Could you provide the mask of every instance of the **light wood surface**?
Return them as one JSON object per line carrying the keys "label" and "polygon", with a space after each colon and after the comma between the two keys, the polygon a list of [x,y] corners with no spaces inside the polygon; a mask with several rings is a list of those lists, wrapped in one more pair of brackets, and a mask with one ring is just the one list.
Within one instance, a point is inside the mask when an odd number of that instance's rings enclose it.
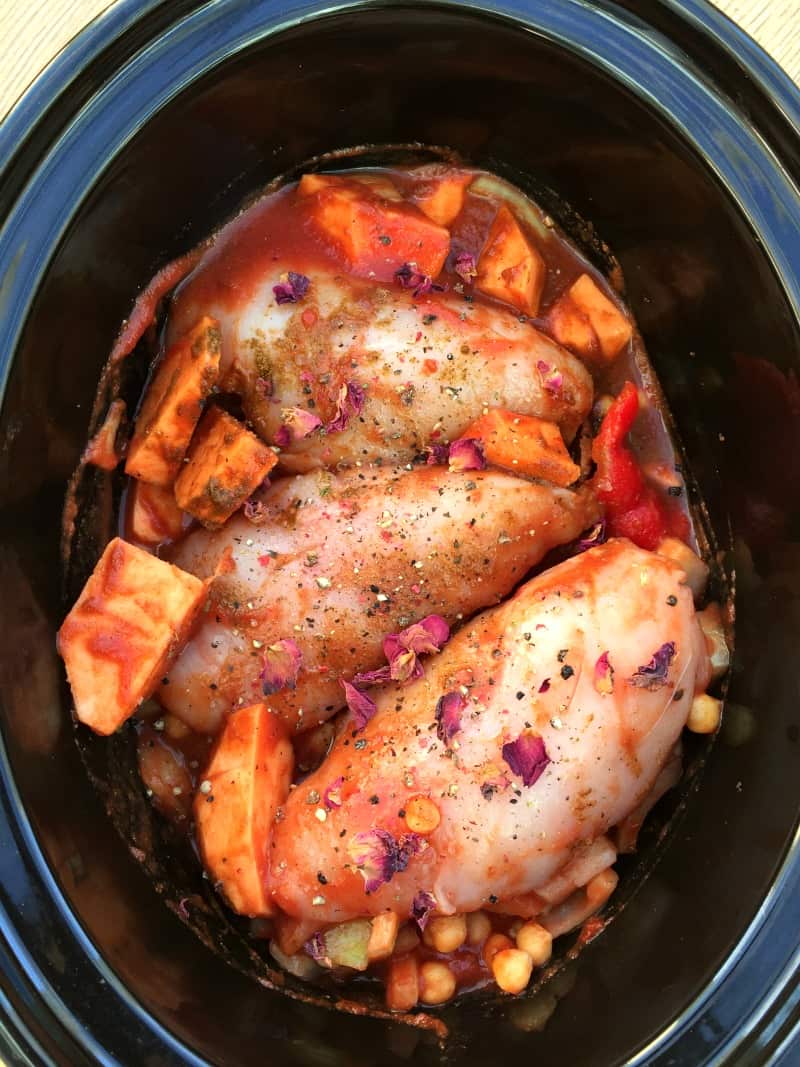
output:
{"label": "light wood surface", "polygon": [[[90,21],[111,5],[108,0],[0,0],[0,117],[4,116],[22,92],[57,52]],[[717,0],[717,5],[757,40],[784,68],[800,84],[800,0]],[[642,0],[644,6],[650,0]]]}

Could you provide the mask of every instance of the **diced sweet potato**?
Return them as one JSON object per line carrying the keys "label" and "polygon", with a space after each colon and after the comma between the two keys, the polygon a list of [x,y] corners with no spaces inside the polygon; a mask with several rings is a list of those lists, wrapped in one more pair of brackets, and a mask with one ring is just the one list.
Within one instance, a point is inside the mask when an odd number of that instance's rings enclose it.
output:
{"label": "diced sweet potato", "polygon": [[521,474],[542,479],[560,487],[571,486],[580,476],[580,468],[570,457],[557,425],[537,417],[518,414],[496,408],[490,410],[469,426],[462,434],[462,438],[473,438],[481,440],[487,463]]}
{"label": "diced sweet potato", "polygon": [[386,987],[386,1003],[389,1010],[407,1012],[414,1008],[419,998],[419,973],[417,960],[411,955],[392,959],[388,966],[385,979]]}
{"label": "diced sweet potato", "polygon": [[476,288],[497,299],[510,304],[527,314],[533,315],[537,312],[545,277],[545,264],[541,255],[531,245],[509,208],[504,204],[499,207],[477,264]]}
{"label": "diced sweet potato", "polygon": [[182,648],[194,620],[205,602],[206,583],[137,547],[116,538],[110,542],[58,633],[58,648],[64,660],[78,719],[102,735],[114,732],[153,691],[177,652]]}
{"label": "diced sweet potato", "polygon": [[172,490],[142,482],[132,482],[131,487],[131,497],[128,511],[130,536],[134,541],[147,545],[157,545],[165,541],[178,539],[183,531],[184,513],[176,502]]}
{"label": "diced sweet potato", "polygon": [[388,200],[399,201],[403,199],[401,194],[392,181],[386,176],[374,174],[364,174],[356,176],[348,176],[346,180],[336,175],[318,174],[307,174],[301,178],[298,188],[298,195],[303,196],[312,195],[324,188],[335,186],[344,189],[343,180],[354,187],[347,194],[353,199],[357,199],[361,194],[357,187],[358,185],[365,186],[376,195]]}
{"label": "diced sweet potato", "polygon": [[208,528],[219,527],[237,510],[262,482],[277,461],[277,455],[243,424],[221,409],[213,406],[204,414],[189,448],[187,460],[175,482],[175,500],[181,509],[196,517]]}
{"label": "diced sweet potato", "polygon": [[276,811],[288,794],[293,764],[292,749],[280,720],[261,703],[231,712],[204,777],[211,787],[202,784],[195,797],[194,809],[199,841],[205,865],[236,912],[253,917],[272,915],[273,909],[267,886],[269,840]]}
{"label": "diced sweet potato", "polygon": [[397,913],[389,911],[380,913],[372,919],[370,935],[367,950],[367,954],[370,962],[386,959],[390,957],[395,949],[399,928],[399,918]]}
{"label": "diced sweet potato", "polygon": [[281,912],[277,912],[274,919],[275,939],[280,950],[287,956],[292,956],[300,952],[307,941],[320,930],[323,924],[304,919],[298,919]]}
{"label": "diced sweet potato", "polygon": [[551,308],[548,318],[554,337],[559,343],[585,357],[599,356],[608,361],[613,360],[632,337],[632,327],[621,311],[604,295],[595,282],[588,274],[583,274]]}
{"label": "diced sweet potato", "polygon": [[434,165],[420,168],[417,172],[418,178],[412,186],[411,200],[433,221],[440,226],[448,226],[457,218],[463,207],[466,190],[473,179],[473,175],[469,173],[460,173],[442,165]]}
{"label": "diced sweet potato", "polygon": [[137,418],[135,430],[129,447],[125,470],[128,475],[156,485],[169,486],[175,480],[206,400],[218,378],[220,355],[220,333],[217,321],[205,315],[199,323],[166,352],[149,385]]}
{"label": "diced sweet potato", "polygon": [[450,240],[448,231],[435,223],[411,204],[387,199],[367,183],[335,176],[305,175],[299,184],[298,194],[313,200],[310,211],[312,221],[323,238],[346,259],[350,270],[359,275],[372,274],[380,280],[391,280],[394,272],[406,263],[414,263],[420,272],[435,277],[441,270],[449,252]]}

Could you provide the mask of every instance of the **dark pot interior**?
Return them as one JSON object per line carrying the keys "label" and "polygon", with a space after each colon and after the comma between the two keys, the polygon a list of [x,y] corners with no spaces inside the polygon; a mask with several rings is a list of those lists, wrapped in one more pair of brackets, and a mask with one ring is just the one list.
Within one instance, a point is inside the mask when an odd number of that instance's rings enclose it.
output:
{"label": "dark pot interior", "polygon": [[[35,293],[15,294],[11,259],[2,263],[18,314],[28,314],[2,411],[2,653],[2,727],[7,753],[0,888],[4,919],[0,964],[11,1009],[26,1020],[29,1047],[60,1062],[216,1063],[361,1064],[419,1059],[487,1063],[506,1055],[531,1055],[543,1064],[608,1065],[632,1060],[661,1033],[650,1062],[702,1062],[734,1038],[741,1063],[757,1062],[779,1043],[794,1003],[778,980],[798,943],[797,869],[789,852],[798,816],[798,673],[794,653],[800,633],[800,545],[796,545],[800,395],[787,373],[798,365],[797,294],[784,271],[800,254],[784,213],[793,209],[777,170],[774,186],[739,135],[738,114],[710,130],[699,87],[695,128],[684,134],[638,91],[574,50],[504,19],[453,7],[377,6],[308,20],[253,43],[175,95],[143,126],[142,119],[176,80],[179,60],[202,71],[214,51],[277,18],[273,4],[229,4],[191,24],[205,43],[193,53],[163,42],[148,79],[129,76],[127,98],[80,117],[86,159],[110,158],[108,166],[50,174],[45,192],[63,203],[61,218],[29,233],[47,259],[60,222],[73,215]],[[443,1015],[453,1035],[443,1054],[430,1036],[392,1023],[344,1016],[269,991],[222,962],[168,911],[112,826],[79,758],[53,636],[64,612],[58,538],[65,485],[85,441],[95,384],[119,323],[154,270],[222,222],[248,193],[307,158],[346,145],[410,141],[449,145],[478,165],[528,176],[588,218],[622,263],[630,296],[729,569],[739,568],[737,660],[730,697],[735,707],[657,867],[611,926],[526,1009],[518,1002],[466,1001]],[[70,89],[73,108],[168,18],[158,11],[102,54]],[[631,48],[633,78],[654,62],[637,23],[620,8],[611,13],[626,34],[608,27],[608,50]],[[591,17],[544,4],[552,34],[576,34],[596,46],[598,11]],[[7,173],[3,204],[9,211],[37,145],[33,137]],[[91,745],[91,767],[106,784],[124,773],[111,745]],[[755,973],[779,1003],[769,1031],[753,1018]],[[653,67],[645,90],[682,108],[682,93]],[[254,967],[213,915],[201,924],[245,967]],[[664,1032],[711,983],[721,992],[668,1034]],[[543,1033],[531,1031],[534,1014],[554,992],[561,998]],[[168,855],[150,868],[161,878],[196,878]],[[126,800],[116,811],[138,834],[151,832]],[[659,5],[659,15],[688,49],[695,38]],[[110,149],[128,120],[142,126],[120,150]],[[722,57],[716,75],[734,76]]]}

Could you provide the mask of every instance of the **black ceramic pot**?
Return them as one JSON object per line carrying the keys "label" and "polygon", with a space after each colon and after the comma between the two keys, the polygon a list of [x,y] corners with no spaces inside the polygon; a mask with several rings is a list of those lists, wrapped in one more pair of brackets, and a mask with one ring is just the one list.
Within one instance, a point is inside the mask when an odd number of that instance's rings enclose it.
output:
{"label": "black ceramic pot", "polygon": [[[542,1065],[797,1063],[800,1050],[791,1040],[800,1010],[800,858],[795,840],[800,796],[800,391],[793,373],[800,365],[800,195],[800,98],[786,78],[742,34],[701,0],[488,0],[484,3],[327,3],[260,0],[121,0],[57,59],[0,129],[0,356],[5,394],[1,428],[0,667],[0,1057],[13,1064],[304,1064],[323,1067],[401,1062],[486,1064],[521,1056]],[[615,251],[728,567],[738,568],[738,649],[726,725],[692,786],[651,878],[631,877],[621,916],[531,1003],[468,1000],[444,1014],[452,1036],[444,1051],[424,1034],[380,1020],[349,1017],[266,990],[205,947],[167,908],[117,835],[79,759],[53,636],[63,614],[58,536],[64,488],[84,442],[96,380],[119,322],[155,269],[222,222],[244,196],[306,158],[344,145],[409,141],[450,145],[472,162],[531,176],[540,187],[555,189]]]}

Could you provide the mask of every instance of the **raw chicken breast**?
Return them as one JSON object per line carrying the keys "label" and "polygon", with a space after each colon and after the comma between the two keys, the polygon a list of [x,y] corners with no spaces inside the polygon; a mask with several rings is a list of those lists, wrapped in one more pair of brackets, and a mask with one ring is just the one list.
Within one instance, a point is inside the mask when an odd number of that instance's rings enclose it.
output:
{"label": "raw chicken breast", "polygon": [[199,530],[188,536],[173,555],[176,565],[202,578],[222,572],[213,584],[209,614],[156,695],[165,707],[197,730],[215,732],[226,710],[262,699],[260,673],[268,647],[287,638],[295,641],[303,657],[296,687],[272,694],[266,703],[293,728],[304,730],[328,718],[345,704],[340,679],[383,665],[382,638],[433,612],[452,623],[500,601],[551,548],[574,539],[596,517],[592,496],[529,482],[495,471],[454,473],[441,466],[412,469],[353,470],[336,475],[320,472],[281,480],[264,493],[264,518],[258,527],[240,514],[218,532]]}
{"label": "raw chicken breast", "polygon": [[[556,422],[569,442],[592,407],[592,378],[577,358],[506,309],[467,301],[455,293],[431,293],[415,298],[409,290],[334,273],[328,264],[307,266],[312,282],[303,301],[278,305],[272,290],[291,263],[269,261],[254,281],[252,265],[228,264],[224,247],[215,246],[213,257],[179,290],[170,319],[171,338],[188,330],[202,313],[218,319],[222,332],[221,388],[241,394],[246,415],[264,439],[275,443],[286,408],[307,410],[326,424],[340,414],[339,397],[345,387],[364,392],[363,408],[335,432],[316,431],[287,445],[280,458],[285,469],[297,472],[362,462],[406,463],[431,444],[452,441],[488,407],[499,407]],[[210,286],[215,277],[225,277],[226,285]],[[247,270],[248,283],[240,284],[239,273]]]}
{"label": "raw chicken breast", "polygon": [[[407,917],[417,892],[432,892],[439,913],[466,912],[544,887],[578,850],[618,823],[650,792],[685,723],[693,697],[709,680],[708,657],[683,570],[671,561],[618,539],[573,558],[531,580],[506,604],[480,615],[427,664],[425,676],[405,687],[388,687],[377,700],[378,712],[361,732],[345,727],[323,765],[291,794],[273,833],[271,867],[275,902],[290,915],[323,923],[392,910]],[[437,806],[441,822],[426,837],[411,832],[407,818],[422,796]]]}

